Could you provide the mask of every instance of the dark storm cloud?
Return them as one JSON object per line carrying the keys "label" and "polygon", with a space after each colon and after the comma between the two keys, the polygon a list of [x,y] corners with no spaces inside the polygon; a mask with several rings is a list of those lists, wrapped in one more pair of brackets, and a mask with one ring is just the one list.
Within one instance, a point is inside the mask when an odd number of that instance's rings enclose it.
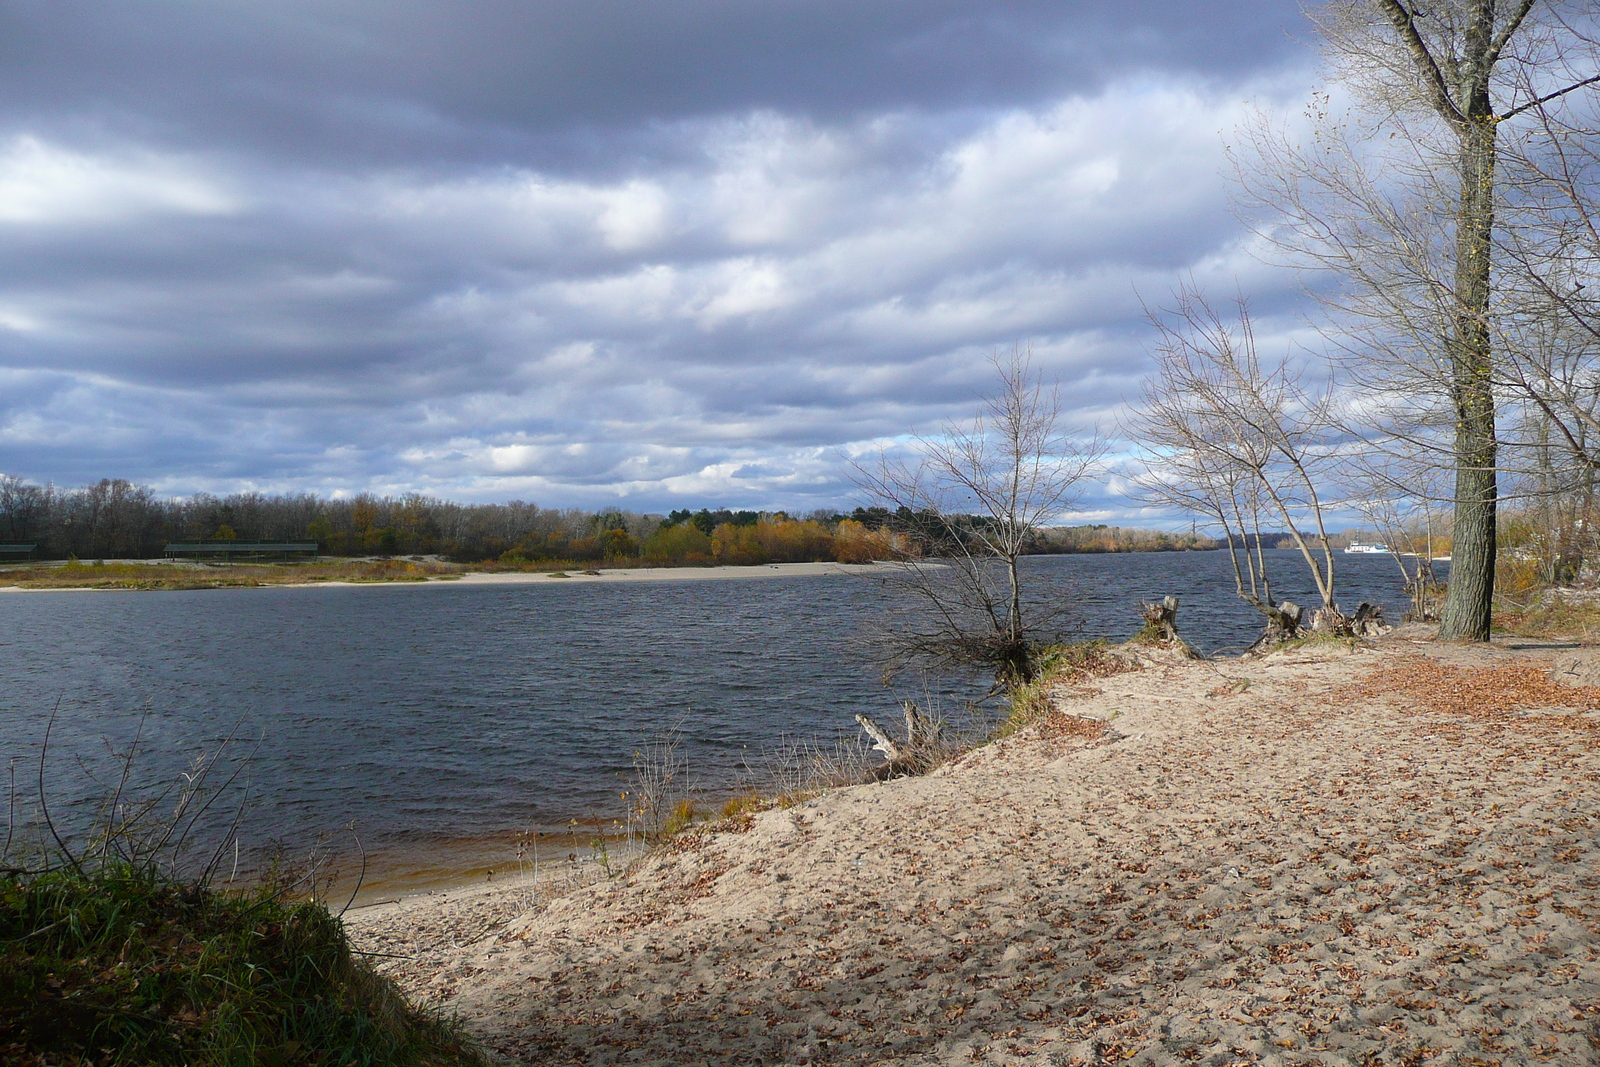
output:
{"label": "dark storm cloud", "polygon": [[168,144],[278,153],[321,165],[439,158],[552,163],[567,153],[605,167],[625,164],[629,150],[671,151],[672,145],[629,139],[648,124],[766,109],[827,122],[892,111],[1026,106],[1073,93],[1090,93],[1136,69],[1235,80],[1242,71],[1266,69],[1294,53],[1299,11],[1281,0],[1131,0],[975,2],[944,0],[594,0],[590,2],[479,0],[473,3],[163,2],[128,4],[10,0],[0,10],[0,115],[82,127],[130,128]]}
{"label": "dark storm cloud", "polygon": [[969,411],[987,381],[983,355],[1027,339],[1083,419],[1102,418],[1136,388],[1144,341],[1136,291],[1160,298],[1184,272],[1225,289],[1247,283],[1265,312],[1263,336],[1294,328],[1289,286],[1250,257],[1226,205],[1220,135],[1241,118],[1244,98],[1294,95],[1304,81],[1289,4],[872,3],[82,4],[0,2],[0,470],[68,482],[121,474],[171,489],[423,490],[453,496],[665,507],[693,501],[795,506],[836,502],[847,492],[840,457]]}

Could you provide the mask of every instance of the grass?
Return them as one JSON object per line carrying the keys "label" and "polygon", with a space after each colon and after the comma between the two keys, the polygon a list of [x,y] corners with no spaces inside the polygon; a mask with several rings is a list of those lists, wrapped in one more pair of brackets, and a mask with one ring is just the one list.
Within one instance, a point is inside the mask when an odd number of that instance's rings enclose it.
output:
{"label": "grass", "polygon": [[1010,693],[1011,712],[995,731],[997,739],[1008,736],[1048,715],[1051,710],[1050,691],[1059,685],[1082,685],[1094,679],[1139,669],[1137,664],[1124,657],[1112,654],[1110,644],[1102,639],[1078,644],[1049,646],[1038,651],[1034,681],[1013,688]]}
{"label": "grass", "polygon": [[700,814],[694,802],[687,797],[678,801],[672,808],[661,830],[661,837],[670,838],[694,825]]}
{"label": "grass", "polygon": [[459,578],[462,568],[447,564],[386,559],[370,561],[342,561],[272,564],[230,564],[221,566],[165,563],[85,563],[77,561],[0,569],[0,584],[35,589],[180,590],[300,584],[333,581],[367,583]]}
{"label": "grass", "polygon": [[1573,602],[1554,595],[1544,602],[1525,608],[1500,610],[1495,613],[1494,622],[1497,631],[1524,637],[1566,637],[1575,638],[1586,642],[1600,640],[1600,602]]}
{"label": "grass", "polygon": [[[234,836],[245,801],[241,777],[250,761],[226,759],[232,737],[195,757],[187,770],[166,784],[137,774],[144,723],[126,750],[110,752],[110,768],[76,757],[76,764],[106,791],[85,825],[58,823],[49,810],[47,783],[60,779],[49,758],[52,712],[39,747],[36,796],[20,795],[13,775],[0,844],[0,1063],[17,1067],[119,1067],[135,1065],[198,1067],[478,1067],[486,1063],[454,1020],[416,1008],[351,945],[341,921],[318,896],[321,865],[314,854],[303,869],[275,863],[246,889],[219,885],[213,879]],[[18,804],[38,814],[23,819]]]}
{"label": "grass", "polygon": [[318,900],[291,900],[269,883],[249,892],[226,891],[171,877],[152,867],[111,865],[81,872],[70,867],[32,875],[13,872],[0,879],[0,1061],[20,1067],[163,1064],[197,1067],[335,1065],[475,1065],[484,1063],[452,1021],[410,1006],[395,986],[354,953],[339,920]]}
{"label": "grass", "polygon": [[1290,652],[1301,650],[1320,648],[1341,648],[1347,651],[1352,651],[1358,646],[1360,639],[1353,637],[1336,635],[1307,629],[1299,631],[1296,636],[1280,642],[1267,648],[1266,652]]}

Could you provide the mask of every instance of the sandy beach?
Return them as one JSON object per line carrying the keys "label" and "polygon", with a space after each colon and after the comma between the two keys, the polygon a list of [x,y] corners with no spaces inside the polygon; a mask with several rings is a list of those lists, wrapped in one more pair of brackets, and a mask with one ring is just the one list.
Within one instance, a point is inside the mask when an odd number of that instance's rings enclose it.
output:
{"label": "sandy beach", "polygon": [[830,562],[782,563],[736,566],[696,566],[609,569],[588,573],[576,570],[563,572],[470,572],[456,581],[463,584],[523,584],[553,582],[597,582],[706,581],[815,576],[859,576],[895,566],[891,564],[851,565]]}
{"label": "sandy beach", "polygon": [[[816,576],[868,576],[896,566],[888,563],[850,565],[833,562],[814,562],[747,565],[615,568],[601,570],[468,572],[457,575],[416,580],[364,581],[319,580],[265,583],[262,588],[434,588],[459,585],[533,585],[557,583],[624,583],[678,581],[712,581],[769,579]],[[0,584],[0,593],[47,592],[102,592],[123,590],[45,586],[26,587],[13,584]],[[113,565],[166,565],[165,560],[110,560]],[[0,570],[0,583],[5,583],[4,572]]]}
{"label": "sandy beach", "polygon": [[1600,1062],[1600,691],[1600,652],[1515,641],[1487,649],[1439,645],[1412,631],[1352,650],[1312,646],[1259,659],[1156,666],[1057,691],[1047,720],[925,777],[854,787],[711,831],[683,835],[621,876],[554,892],[492,885],[350,913],[351,930],[414,995],[460,1015],[507,1062],[547,1064],[1495,1064]]}

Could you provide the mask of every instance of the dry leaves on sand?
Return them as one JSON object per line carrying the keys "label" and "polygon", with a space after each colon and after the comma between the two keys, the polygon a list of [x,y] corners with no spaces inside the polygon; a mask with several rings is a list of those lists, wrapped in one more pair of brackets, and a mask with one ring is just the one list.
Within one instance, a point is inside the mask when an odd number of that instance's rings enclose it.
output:
{"label": "dry leaves on sand", "polygon": [[1505,727],[1546,726],[1588,731],[1600,730],[1600,722],[1577,714],[1526,714],[1528,709],[1567,708],[1582,712],[1600,709],[1600,687],[1574,687],[1559,683],[1550,676],[1548,666],[1527,658],[1499,665],[1469,668],[1452,666],[1421,655],[1408,655],[1380,664],[1356,681],[1352,697],[1368,699],[1399,695],[1417,711],[1472,718]]}
{"label": "dry leaves on sand", "polygon": [[1043,740],[1054,740],[1073,739],[1092,742],[1101,739],[1106,731],[1106,724],[1103,720],[1079,717],[1058,711],[1053,711],[1036,722],[1037,736]]}

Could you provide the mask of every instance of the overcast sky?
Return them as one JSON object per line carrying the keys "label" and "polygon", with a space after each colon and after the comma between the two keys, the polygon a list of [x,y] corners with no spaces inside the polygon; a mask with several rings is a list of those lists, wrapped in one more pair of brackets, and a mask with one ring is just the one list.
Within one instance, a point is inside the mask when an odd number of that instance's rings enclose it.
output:
{"label": "overcast sky", "polygon": [[[1149,339],[1137,298],[1162,300],[1186,272],[1224,295],[1246,288],[1270,338],[1300,324],[1293,281],[1256,263],[1229,208],[1223,145],[1250,105],[1295,108],[1315,78],[1306,25],[1291,0],[982,0],[473,0],[469,3],[0,0],[0,471],[64,485],[122,476],[168,493],[309,490],[325,494],[424,492],[462,500],[529,499],[548,506],[816,508],[853,498],[842,457],[970,413],[991,378],[985,355],[1027,342],[1083,422],[1104,422],[1137,390]],[[1086,514],[1103,521],[1139,519],[1113,480],[1092,492]]]}

